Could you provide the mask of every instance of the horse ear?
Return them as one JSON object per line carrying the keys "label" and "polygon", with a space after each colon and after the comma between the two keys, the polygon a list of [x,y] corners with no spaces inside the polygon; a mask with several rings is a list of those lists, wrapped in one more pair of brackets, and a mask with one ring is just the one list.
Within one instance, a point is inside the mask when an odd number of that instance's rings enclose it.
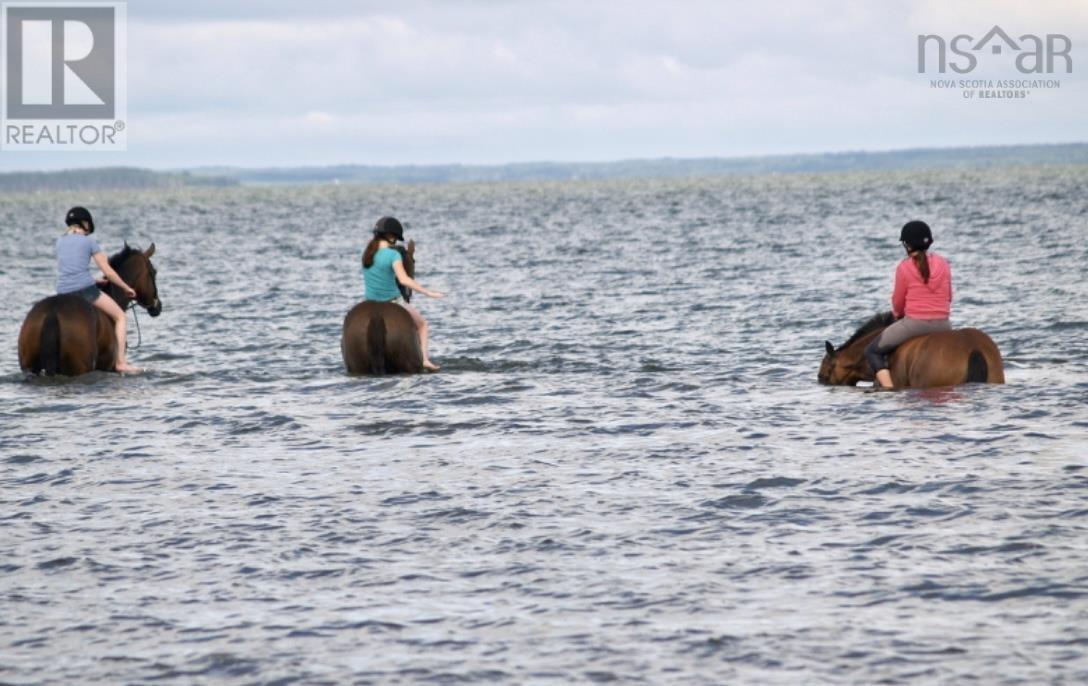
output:
{"label": "horse ear", "polygon": [[828,355],[833,355],[835,352],[835,348],[833,344],[829,341],[825,341],[825,348]]}
{"label": "horse ear", "polygon": [[407,248],[408,254],[414,256],[415,246],[415,241],[413,240],[409,240]]}
{"label": "horse ear", "polygon": [[149,247],[144,253],[145,257],[150,258],[154,255],[156,247],[154,243],[152,242]]}

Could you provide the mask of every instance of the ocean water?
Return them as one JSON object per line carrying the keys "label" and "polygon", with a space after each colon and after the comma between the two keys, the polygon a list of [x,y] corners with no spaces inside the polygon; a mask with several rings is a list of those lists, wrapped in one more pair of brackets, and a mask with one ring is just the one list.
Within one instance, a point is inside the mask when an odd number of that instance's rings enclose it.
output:
{"label": "ocean water", "polygon": [[[0,351],[0,683],[340,684],[345,683],[1084,683],[1088,673],[1088,169],[1049,167],[947,172],[784,175],[687,180],[389,187],[285,187],[0,196]],[[1007,385],[884,393],[816,384],[825,338],[838,344],[887,303],[904,220],[927,219],[955,272],[954,324],[987,330],[1006,357]],[[24,313],[54,286],[53,242],[65,209],[75,203],[91,206],[106,250],[155,242],[163,315],[130,324],[139,378],[97,374],[76,380],[23,380],[15,344]],[[418,279],[450,297],[415,301],[431,323],[439,375],[348,378],[338,353],[342,317],[361,296],[360,253],[372,222],[386,212],[402,217],[417,247]]]}

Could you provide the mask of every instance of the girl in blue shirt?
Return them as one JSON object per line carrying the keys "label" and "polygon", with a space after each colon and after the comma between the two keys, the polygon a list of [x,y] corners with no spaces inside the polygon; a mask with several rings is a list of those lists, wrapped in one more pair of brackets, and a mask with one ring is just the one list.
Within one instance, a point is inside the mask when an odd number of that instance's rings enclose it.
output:
{"label": "girl in blue shirt", "polygon": [[362,259],[364,275],[365,299],[369,301],[389,302],[398,304],[406,309],[412,317],[418,329],[424,369],[435,372],[440,368],[430,360],[428,354],[428,323],[417,310],[404,301],[397,284],[433,298],[445,298],[443,293],[427,289],[408,275],[403,265],[400,252],[392,248],[398,240],[404,241],[403,227],[397,219],[388,216],[380,218],[374,227],[374,235],[365,250]]}
{"label": "girl in blue shirt", "polygon": [[113,322],[118,343],[114,370],[123,373],[134,373],[140,371],[126,361],[127,318],[117,302],[100,290],[95,280],[90,276],[88,264],[92,259],[108,281],[115,285],[130,298],[136,298],[136,292],[126,284],[110,265],[106,256],[97,242],[89,236],[94,232],[94,223],[90,212],[82,207],[73,207],[66,215],[67,231],[56,242],[58,269],[57,293],[79,296],[106,314]]}

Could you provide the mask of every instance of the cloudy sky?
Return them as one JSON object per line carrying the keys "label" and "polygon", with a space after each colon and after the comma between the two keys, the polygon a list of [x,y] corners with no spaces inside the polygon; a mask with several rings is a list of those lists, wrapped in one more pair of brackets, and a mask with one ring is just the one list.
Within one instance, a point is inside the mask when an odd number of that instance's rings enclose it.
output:
{"label": "cloudy sky", "polygon": [[[172,169],[206,165],[285,166],[345,163],[384,164],[726,156],[1088,140],[1088,3],[1083,0],[918,0],[617,1],[569,0],[512,3],[466,0],[376,2],[324,0],[131,0],[128,4],[128,151],[84,154],[0,152],[0,171],[122,164]],[[916,70],[918,33],[982,35],[997,23],[1013,35],[1063,33],[1073,39],[1073,74],[1059,74],[1060,89],[1034,91],[1024,100],[965,101],[959,90],[937,90]],[[1019,78],[1009,58],[988,58],[971,76]]]}

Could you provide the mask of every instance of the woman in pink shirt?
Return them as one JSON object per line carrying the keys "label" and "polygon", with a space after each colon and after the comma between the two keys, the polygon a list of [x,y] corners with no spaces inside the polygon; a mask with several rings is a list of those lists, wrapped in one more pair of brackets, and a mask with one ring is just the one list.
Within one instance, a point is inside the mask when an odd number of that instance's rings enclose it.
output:
{"label": "woman in pink shirt", "polygon": [[933,241],[930,227],[922,221],[911,221],[903,226],[900,238],[908,256],[897,265],[892,302],[892,312],[897,321],[888,327],[866,347],[866,357],[875,374],[876,381],[881,387],[890,388],[894,385],[888,368],[888,357],[900,344],[913,337],[952,329],[949,320],[952,292],[951,266],[942,256],[926,252]]}

